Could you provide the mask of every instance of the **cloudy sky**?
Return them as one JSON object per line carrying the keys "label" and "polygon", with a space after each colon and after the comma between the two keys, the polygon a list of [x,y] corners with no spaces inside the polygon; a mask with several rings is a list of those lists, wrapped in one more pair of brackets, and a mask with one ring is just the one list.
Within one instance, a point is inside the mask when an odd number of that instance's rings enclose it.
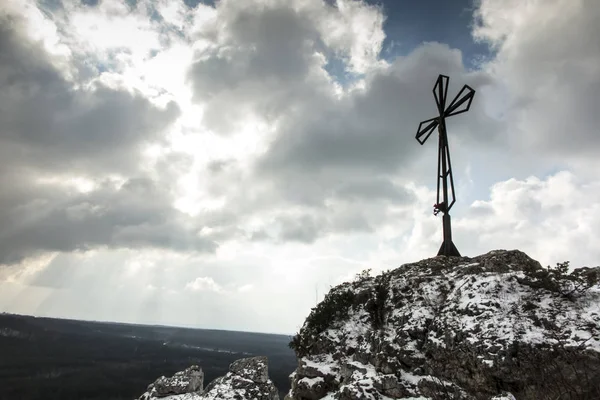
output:
{"label": "cloudy sky", "polygon": [[452,208],[454,241],[462,255],[475,256],[493,249],[521,249],[546,266],[570,259],[572,266],[597,266],[600,259],[600,160],[600,2],[593,0],[473,0],[447,1],[271,0],[198,2],[191,0],[2,0],[0,4],[0,311],[34,315],[293,334],[329,287],[349,279],[367,267],[378,272],[435,255],[441,242],[441,216],[433,216],[437,147],[434,139],[420,146],[414,138],[419,121],[436,116],[432,88],[439,73],[449,75],[451,97],[466,83],[477,90],[471,111],[447,120],[458,202]]}

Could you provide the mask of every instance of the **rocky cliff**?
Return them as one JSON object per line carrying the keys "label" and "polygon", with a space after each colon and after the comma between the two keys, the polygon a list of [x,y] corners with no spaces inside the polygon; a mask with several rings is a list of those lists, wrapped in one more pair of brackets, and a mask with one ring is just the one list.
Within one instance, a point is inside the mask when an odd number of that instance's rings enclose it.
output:
{"label": "rocky cliff", "polygon": [[[558,264],[556,268],[545,268],[522,252],[498,250],[474,258],[460,257],[437,257],[402,266],[373,278],[364,272],[355,281],[338,285],[313,309],[299,332],[290,343],[298,358],[298,367],[290,377],[292,386],[286,400],[419,399],[482,399],[491,400],[600,399],[600,268],[580,268],[570,272],[568,263]],[[190,394],[192,379],[177,378],[184,392],[168,399],[277,399],[277,391],[268,378],[266,357],[259,357],[233,362],[227,375]],[[172,386],[162,377],[149,387],[145,400],[173,393]]]}
{"label": "rocky cliff", "polygon": [[292,375],[292,388],[286,398],[296,400],[315,399],[513,399],[600,399],[600,290],[598,286],[599,268],[582,268],[569,273],[567,263],[559,264],[556,268],[546,269],[520,251],[494,251],[477,257],[437,257],[406,265],[375,277],[362,276],[357,281],[336,286],[311,313],[291,343],[298,356],[298,367]]}

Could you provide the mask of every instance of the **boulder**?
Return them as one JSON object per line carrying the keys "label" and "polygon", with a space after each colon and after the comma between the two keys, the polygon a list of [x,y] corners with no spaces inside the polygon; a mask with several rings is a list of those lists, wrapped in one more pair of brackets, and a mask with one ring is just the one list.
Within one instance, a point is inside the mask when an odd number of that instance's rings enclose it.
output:
{"label": "boulder", "polygon": [[263,384],[268,382],[269,379],[268,374],[268,367],[267,369],[268,362],[267,357],[263,356],[261,357],[247,358],[238,360],[231,364],[229,370],[232,374],[249,379],[254,382]]}
{"label": "boulder", "polygon": [[204,375],[201,368],[195,365],[186,369],[186,370],[175,373],[172,377],[161,376],[153,383],[148,386],[147,391],[140,398],[140,400],[147,400],[166,397],[176,395],[188,394],[192,393],[197,394],[202,394]]}
{"label": "boulder", "polygon": [[268,377],[268,362],[267,357],[262,356],[258,357],[246,358],[236,361],[230,365],[228,373],[224,376],[216,379],[207,386],[201,398],[208,400],[234,399],[239,400],[279,400],[278,390],[273,383]]}

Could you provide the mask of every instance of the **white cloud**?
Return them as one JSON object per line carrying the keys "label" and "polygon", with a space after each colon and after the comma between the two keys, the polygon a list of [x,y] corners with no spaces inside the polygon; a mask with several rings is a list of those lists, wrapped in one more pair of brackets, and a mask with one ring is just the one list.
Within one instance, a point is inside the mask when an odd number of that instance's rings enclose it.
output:
{"label": "white cloud", "polygon": [[253,290],[254,289],[254,285],[250,284],[246,284],[241,286],[237,288],[237,291],[243,293],[248,292]]}
{"label": "white cloud", "polygon": [[6,15],[20,15],[23,19],[19,22],[24,24],[30,39],[34,42],[40,42],[44,50],[53,56],[58,58],[62,57],[69,58],[71,55],[71,51],[68,46],[63,43],[60,36],[55,22],[45,17],[43,12],[39,9],[34,1],[30,0],[5,0],[0,5],[0,13]]}
{"label": "white cloud", "polygon": [[185,288],[189,290],[196,291],[204,291],[221,292],[222,290],[221,286],[218,285],[212,278],[208,277],[197,277],[195,280],[186,284]]}
{"label": "white cloud", "polygon": [[[153,28],[152,23],[146,16],[138,13],[132,13],[127,3],[115,0],[106,0],[99,3],[97,7],[88,7],[81,5],[72,9],[69,19],[69,24],[72,28],[80,43],[86,46],[86,50],[91,53],[108,55],[110,51],[122,48],[132,50],[131,57],[144,57],[152,50],[161,48],[159,33]],[[126,54],[119,54],[119,58]],[[138,6],[144,6],[143,2]]]}
{"label": "white cloud", "polygon": [[546,265],[553,265],[557,262],[571,260],[573,267],[588,266],[596,266],[600,257],[600,250],[593,244],[600,233],[600,205],[595,199],[600,198],[600,181],[586,182],[569,172],[563,171],[542,180],[534,176],[522,181],[513,179],[495,184],[491,189],[490,200],[474,202],[465,216],[455,222],[456,236],[465,243],[472,252],[495,248],[519,249],[524,251]]}
{"label": "white cloud", "polygon": [[339,55],[348,59],[347,67],[349,71],[356,73],[364,73],[378,66],[385,65],[379,57],[385,35],[383,31],[384,15],[378,7],[361,2],[350,0],[340,0],[336,2],[337,7],[325,6],[320,2],[312,2],[314,17],[317,23],[325,43],[329,46]]}

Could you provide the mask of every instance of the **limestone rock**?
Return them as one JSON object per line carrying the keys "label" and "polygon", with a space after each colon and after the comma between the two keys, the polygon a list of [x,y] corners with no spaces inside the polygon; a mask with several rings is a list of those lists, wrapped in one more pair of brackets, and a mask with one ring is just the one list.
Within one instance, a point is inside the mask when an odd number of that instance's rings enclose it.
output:
{"label": "limestone rock", "polygon": [[200,394],[203,389],[203,385],[204,375],[202,369],[197,366],[191,366],[185,370],[176,373],[170,378],[163,376],[159,378],[153,383],[148,386],[147,391],[140,398],[140,400],[146,400],[184,394]]}
{"label": "limestone rock", "polygon": [[234,374],[251,380],[256,383],[267,383],[269,379],[267,366],[268,362],[267,357],[263,356],[261,357],[247,358],[238,360],[231,364],[229,371]]}
{"label": "limestone rock", "polygon": [[203,379],[202,370],[195,366],[189,368],[184,371],[176,373],[172,378],[162,377],[148,387],[148,391],[141,396],[139,400],[146,400],[162,398],[168,396],[168,400],[279,400],[278,391],[268,376],[268,362],[267,357],[262,356],[237,360],[231,364],[227,374],[214,380],[202,391]]}
{"label": "limestone rock", "polygon": [[278,391],[271,380],[268,377],[268,362],[267,357],[259,357],[247,358],[236,361],[230,365],[229,371],[225,376],[218,378],[207,386],[205,392],[200,399],[213,400],[229,399],[244,400],[279,400],[279,396]]}
{"label": "limestone rock", "polygon": [[[496,250],[474,258],[440,256],[405,265],[376,277],[363,276],[358,280],[342,284],[332,289],[321,303],[314,308],[292,343],[298,357],[298,367],[290,377],[292,386],[287,398],[291,400],[344,399],[350,400],[403,398],[458,399],[583,399],[600,398],[600,287],[596,284],[600,269],[580,269],[579,273],[569,277],[551,273],[521,251]],[[569,289],[587,286],[574,297]]]}

